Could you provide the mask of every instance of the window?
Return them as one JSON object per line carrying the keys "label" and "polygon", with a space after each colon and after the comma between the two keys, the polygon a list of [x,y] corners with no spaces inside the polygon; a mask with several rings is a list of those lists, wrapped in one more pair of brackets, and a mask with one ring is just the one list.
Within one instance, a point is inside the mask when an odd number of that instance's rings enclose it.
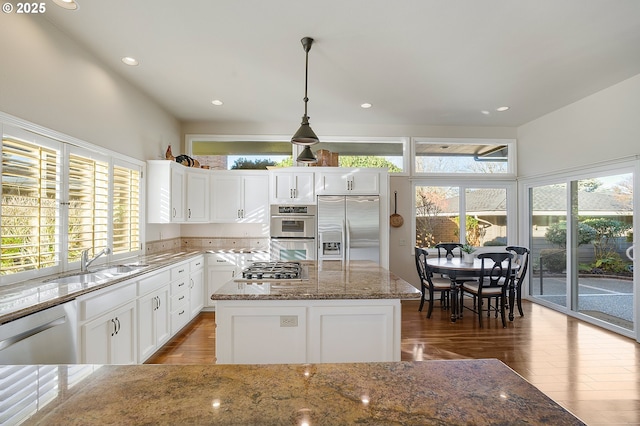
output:
{"label": "window", "polygon": [[[59,241],[58,227],[59,193],[59,169],[60,153],[54,141],[46,141],[42,138],[33,136],[28,139],[40,140],[40,144],[26,141],[19,137],[4,135],[2,143],[2,195],[0,255],[1,262],[0,275],[13,274],[58,265]],[[22,132],[15,132],[20,136],[25,134]]]}
{"label": "window", "polygon": [[70,269],[80,260],[81,252],[87,249],[99,250],[108,246],[112,248],[114,257],[128,257],[141,251],[140,188],[142,165],[111,157],[107,154],[94,152],[91,148],[69,144],[4,124],[2,144],[2,194],[0,238],[0,276],[3,284]]}
{"label": "window", "polygon": [[510,140],[460,139],[429,139],[415,138],[414,143],[414,174],[481,174],[486,175],[491,174],[503,177],[507,174],[515,175],[515,142]]}
{"label": "window", "polygon": [[495,184],[487,183],[479,184],[466,182],[454,185],[441,185],[417,181],[414,185],[415,201],[415,245],[422,247],[432,247],[441,242],[453,242],[468,243],[478,247],[487,246],[506,246],[509,233],[514,231],[515,224],[510,223],[508,217],[515,217],[515,192],[514,183]]}
{"label": "window", "polygon": [[[187,135],[187,153],[199,161],[201,165],[208,166],[213,169],[252,168],[264,168],[271,165],[286,167],[295,165],[293,157],[297,157],[296,145],[290,143],[290,136],[278,136],[272,137],[252,136]],[[391,173],[403,173],[408,171],[408,138],[349,138],[321,137],[321,142],[311,147],[316,157],[319,150],[324,150],[338,154],[338,165],[342,167],[387,167]]]}

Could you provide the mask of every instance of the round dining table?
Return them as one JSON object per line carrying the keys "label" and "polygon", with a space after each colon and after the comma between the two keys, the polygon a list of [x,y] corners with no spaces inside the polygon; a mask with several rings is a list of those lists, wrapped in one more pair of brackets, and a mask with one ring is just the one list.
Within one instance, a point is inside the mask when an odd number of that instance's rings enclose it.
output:
{"label": "round dining table", "polygon": [[[473,263],[467,263],[462,258],[456,257],[451,258],[441,257],[430,257],[426,259],[427,265],[433,273],[443,274],[449,277],[451,281],[451,296],[452,300],[451,307],[451,321],[453,322],[462,317],[463,305],[459,304],[458,295],[461,284],[465,279],[474,280],[478,279],[481,275],[482,271],[482,259],[474,258]],[[509,311],[509,320],[513,322],[514,316],[513,309],[515,296],[514,277],[519,265],[512,261],[511,264],[512,273],[508,285]],[[493,265],[492,259],[485,259],[485,271],[490,271]]]}

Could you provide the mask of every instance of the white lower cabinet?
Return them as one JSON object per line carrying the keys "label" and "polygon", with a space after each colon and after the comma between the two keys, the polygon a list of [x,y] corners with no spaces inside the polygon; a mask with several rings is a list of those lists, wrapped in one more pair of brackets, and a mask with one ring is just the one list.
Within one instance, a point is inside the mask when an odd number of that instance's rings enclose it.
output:
{"label": "white lower cabinet", "polygon": [[204,256],[200,256],[194,260],[191,260],[189,267],[190,271],[189,292],[190,319],[194,318],[201,311],[204,306]]}
{"label": "white lower cabinet", "polygon": [[189,277],[188,270],[189,266],[188,262],[185,262],[171,269],[171,277],[172,281],[170,285],[170,312],[171,334],[175,334],[189,322],[190,318],[189,289]]}
{"label": "white lower cabinet", "polygon": [[396,299],[351,300],[219,300],[216,310],[216,362],[222,364],[317,363],[368,362],[400,362],[400,342],[401,310],[400,301]]}
{"label": "white lower cabinet", "polygon": [[170,305],[169,302],[169,286],[171,279],[171,272],[168,268],[160,271],[147,274],[139,278],[137,285],[138,299],[137,298],[138,352],[138,362],[142,363],[170,339],[171,335],[169,312]]}
{"label": "white lower cabinet", "polygon": [[80,327],[82,363],[95,364],[135,364],[137,360],[137,344],[136,321],[137,316],[136,303],[136,282],[125,282],[94,293],[78,298]]}
{"label": "white lower cabinet", "polygon": [[137,363],[136,350],[136,335],[135,331],[136,301],[132,301],[104,315],[88,322],[81,326],[81,330],[83,342],[83,363],[92,364],[133,364]]}

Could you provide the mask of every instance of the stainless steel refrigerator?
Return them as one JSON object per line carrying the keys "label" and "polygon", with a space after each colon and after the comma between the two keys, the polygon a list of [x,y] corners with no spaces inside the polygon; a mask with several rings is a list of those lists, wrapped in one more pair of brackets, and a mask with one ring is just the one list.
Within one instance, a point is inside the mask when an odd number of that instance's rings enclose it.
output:
{"label": "stainless steel refrigerator", "polygon": [[317,213],[317,222],[318,260],[341,260],[347,262],[351,260],[369,260],[380,263],[380,218],[379,209],[380,203],[379,196],[318,196]]}

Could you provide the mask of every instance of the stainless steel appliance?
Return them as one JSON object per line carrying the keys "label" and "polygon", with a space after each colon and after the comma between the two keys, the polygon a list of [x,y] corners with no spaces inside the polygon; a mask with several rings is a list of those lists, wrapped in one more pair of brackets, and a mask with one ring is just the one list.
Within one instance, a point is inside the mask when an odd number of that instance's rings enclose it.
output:
{"label": "stainless steel appliance", "polygon": [[318,252],[317,259],[322,260],[369,260],[380,263],[380,216],[379,211],[380,203],[379,196],[318,196],[317,214],[318,230]]}
{"label": "stainless steel appliance", "polygon": [[286,261],[270,261],[266,262],[255,262],[253,263],[242,271],[241,278],[237,278],[236,281],[255,281],[266,280],[270,281],[277,280],[302,280],[306,278],[306,274],[304,274],[304,269],[300,262]]}
{"label": "stainless steel appliance", "polygon": [[316,212],[317,210],[315,205],[272,205],[270,208],[270,218],[271,256],[272,260],[281,261],[314,260],[316,252],[315,238],[316,226]]}
{"label": "stainless steel appliance", "polygon": [[77,333],[76,328],[77,310],[75,301],[71,301],[15,320],[0,326],[0,364],[72,364],[77,362]]}

